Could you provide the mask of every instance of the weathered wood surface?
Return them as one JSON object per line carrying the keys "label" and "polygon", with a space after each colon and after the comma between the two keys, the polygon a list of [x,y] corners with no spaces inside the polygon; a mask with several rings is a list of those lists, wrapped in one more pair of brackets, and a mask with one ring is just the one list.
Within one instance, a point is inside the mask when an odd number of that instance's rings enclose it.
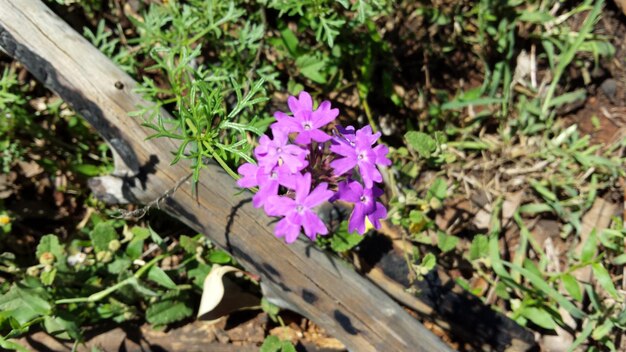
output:
{"label": "weathered wood surface", "polygon": [[[240,194],[233,180],[215,165],[208,165],[201,175],[197,200],[186,184],[161,202],[160,207],[199,232],[205,233],[217,244],[230,252],[247,269],[261,275],[263,289],[276,304],[307,316],[343,342],[351,351],[441,351],[449,349],[378,288],[335,257],[319,251],[303,240],[289,246],[273,236],[271,219],[252,207],[249,193]],[[116,167],[115,178],[102,178],[119,186],[119,194],[109,194],[109,202],[124,198],[140,203],[149,203],[167,193],[188,176],[190,166],[183,162],[170,167],[174,141],[163,139],[145,141],[150,132],[140,126],[140,119],[128,117],[128,113],[147,103],[133,91],[137,83],[122,71],[38,0],[0,0],[0,45],[8,53],[22,62],[33,75],[58,94],[93,125],[115,150]]]}

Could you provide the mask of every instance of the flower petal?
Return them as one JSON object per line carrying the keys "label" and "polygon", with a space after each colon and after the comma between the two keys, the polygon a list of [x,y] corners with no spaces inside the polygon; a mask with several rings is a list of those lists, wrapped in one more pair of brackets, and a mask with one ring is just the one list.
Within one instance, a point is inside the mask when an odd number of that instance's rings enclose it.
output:
{"label": "flower petal", "polygon": [[238,186],[243,188],[247,188],[254,187],[258,185],[257,176],[258,166],[251,163],[245,163],[238,168],[238,173],[242,176],[237,182]]}
{"label": "flower petal", "polygon": [[319,217],[315,213],[311,211],[306,211],[304,214],[303,228],[306,235],[312,240],[314,240],[317,234],[325,235],[329,232],[326,227]]}
{"label": "flower petal", "polygon": [[285,153],[282,153],[280,157],[282,159],[283,163],[282,167],[288,169],[291,173],[295,173],[303,169],[308,163],[305,159],[300,157]]}
{"label": "flower petal", "polygon": [[355,203],[359,201],[359,199],[363,192],[363,189],[359,182],[355,181],[347,180],[340,183],[339,182],[337,194],[339,199],[349,202]]}
{"label": "flower petal", "polygon": [[313,129],[309,131],[310,135],[310,139],[317,141],[315,142],[323,143],[331,139],[332,137],[326,133],[318,129]]}
{"label": "flower petal", "polygon": [[301,129],[301,124],[293,117],[291,117],[284,113],[279,111],[279,112],[274,113],[274,117],[275,117],[277,121],[271,125],[271,128],[281,129],[287,133],[295,132],[299,132]]}
{"label": "flower petal", "polygon": [[341,143],[334,144],[330,146],[330,150],[334,153],[338,154],[342,156],[348,157],[356,159],[357,155],[354,147],[347,143],[345,143],[339,142]]}
{"label": "flower petal", "polygon": [[349,158],[345,157],[347,158],[341,158],[333,160],[330,164],[330,165],[334,170],[334,175],[338,176],[342,175],[351,170],[357,165],[356,160],[356,158]]}
{"label": "flower petal", "polygon": [[311,190],[311,173],[307,173],[298,177],[297,176],[295,187],[295,203],[302,204],[309,194]]}
{"label": "flower petal", "polygon": [[319,128],[324,126],[336,119],[339,114],[339,109],[331,109],[331,105],[329,101],[325,101],[320,104],[317,110],[313,112],[311,118],[314,124],[313,126],[316,128]]}
{"label": "flower petal", "polygon": [[380,176],[378,172],[372,164],[367,162],[359,162],[358,165],[359,167],[359,171],[362,177],[362,179],[366,188],[372,188],[376,172]]}
{"label": "flower petal", "polygon": [[314,207],[328,200],[333,194],[333,192],[327,189],[327,183],[320,183],[308,196],[304,201],[303,205],[310,208]]}
{"label": "flower petal", "polygon": [[268,216],[286,216],[295,210],[295,203],[293,199],[283,196],[279,196],[275,195],[267,198],[264,208]]}
{"label": "flower petal", "polygon": [[391,160],[387,158],[387,155],[389,151],[388,147],[384,145],[378,145],[373,149],[374,153],[376,156],[376,164],[387,166],[391,165]]}
{"label": "flower petal", "polygon": [[312,99],[309,93],[305,91],[301,91],[297,99],[293,96],[288,97],[288,105],[293,114],[300,111],[312,111],[313,109]]}
{"label": "flower petal", "polygon": [[353,211],[350,217],[348,225],[348,230],[350,233],[356,230],[360,234],[365,234],[365,215],[363,211],[362,207],[360,203],[356,203],[354,207]]}
{"label": "flower petal", "polygon": [[265,204],[268,199],[269,198],[277,195],[279,186],[278,182],[275,180],[271,180],[260,185],[259,190],[253,198],[253,206],[257,208]]}
{"label": "flower petal", "polygon": [[290,222],[287,218],[282,218],[276,225],[274,232],[277,237],[285,237],[286,243],[293,243],[297,238],[299,234],[300,230],[300,226],[294,224]]}
{"label": "flower petal", "polygon": [[369,220],[376,229],[380,229],[381,225],[379,220],[384,219],[387,217],[387,211],[383,204],[379,202],[376,202],[376,206],[374,212],[371,212],[373,213],[367,215],[367,216]]}

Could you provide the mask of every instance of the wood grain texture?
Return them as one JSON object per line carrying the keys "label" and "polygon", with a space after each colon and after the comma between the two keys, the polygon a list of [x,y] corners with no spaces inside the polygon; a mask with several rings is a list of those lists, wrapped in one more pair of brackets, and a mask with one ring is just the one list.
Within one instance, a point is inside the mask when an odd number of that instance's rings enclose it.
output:
{"label": "wood grain texture", "polygon": [[[273,221],[251,205],[249,193],[240,193],[233,180],[218,167],[211,164],[201,174],[197,201],[185,184],[163,202],[160,207],[230,252],[247,270],[261,274],[263,289],[274,302],[307,316],[340,340],[352,351],[444,351],[449,349],[377,287],[332,255],[321,252],[304,240],[288,246],[272,235]],[[170,190],[189,174],[189,165],[183,162],[170,167],[172,157],[170,151],[175,150],[175,143],[167,139],[145,140],[150,132],[140,126],[140,119],[128,117],[128,113],[148,103],[132,91],[137,83],[115,65],[38,0],[0,0],[0,45],[8,53],[23,63],[29,71],[49,88],[57,93],[98,130],[111,145],[116,155],[116,171],[114,176],[120,186],[120,195],[112,196],[111,202],[120,197],[141,203],[151,202]]]}

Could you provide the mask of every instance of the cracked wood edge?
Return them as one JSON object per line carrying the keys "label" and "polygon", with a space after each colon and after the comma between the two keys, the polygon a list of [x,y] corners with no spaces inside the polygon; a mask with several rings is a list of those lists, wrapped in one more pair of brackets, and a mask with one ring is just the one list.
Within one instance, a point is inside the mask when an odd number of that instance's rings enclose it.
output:
{"label": "cracked wood edge", "polygon": [[[232,179],[216,165],[210,164],[201,174],[197,202],[189,187],[183,187],[163,201],[161,208],[196,230],[205,234],[217,244],[231,252],[244,267],[261,275],[263,288],[276,303],[301,313],[341,340],[350,350],[359,351],[391,350],[396,351],[448,351],[448,347],[407,313],[381,290],[334,256],[317,250],[310,242],[298,241],[290,247],[272,235],[272,220],[250,205],[249,192],[240,193]],[[132,91],[137,83],[38,0],[0,0],[0,44],[8,54],[21,61],[32,74],[71,105],[80,114],[109,142],[116,155],[116,174],[124,197],[137,202],[148,203],[170,190],[189,173],[188,163],[183,162],[169,166],[175,146],[174,141],[163,139],[145,141],[150,132],[141,126],[137,118],[128,117],[128,113],[149,104]]]}

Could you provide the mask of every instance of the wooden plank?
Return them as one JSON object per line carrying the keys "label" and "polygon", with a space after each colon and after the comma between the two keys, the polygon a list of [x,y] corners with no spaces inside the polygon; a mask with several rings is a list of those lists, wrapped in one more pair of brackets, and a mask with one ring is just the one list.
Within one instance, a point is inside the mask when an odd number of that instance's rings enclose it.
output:
{"label": "wooden plank", "polygon": [[[307,316],[340,340],[351,350],[358,351],[445,351],[447,347],[378,288],[334,256],[319,251],[305,240],[288,246],[272,235],[272,220],[250,205],[250,193],[240,193],[233,180],[218,167],[211,163],[201,174],[197,201],[187,185],[182,187],[161,202],[160,207],[196,230],[209,236],[215,243],[229,251],[246,269],[261,274],[263,289],[273,302]],[[99,194],[112,202],[126,200],[143,203],[149,203],[172,191],[176,185],[188,177],[189,164],[182,162],[171,167],[171,152],[176,146],[172,140],[160,139],[145,141],[150,132],[140,126],[140,119],[128,117],[128,113],[148,103],[132,91],[138,84],[38,0],[0,0],[0,44],[6,52],[23,63],[34,76],[59,95],[96,128],[111,145],[116,155],[116,171],[113,176],[99,178],[91,183],[94,189],[108,192]],[[111,185],[117,185],[118,192],[110,192]]]}

